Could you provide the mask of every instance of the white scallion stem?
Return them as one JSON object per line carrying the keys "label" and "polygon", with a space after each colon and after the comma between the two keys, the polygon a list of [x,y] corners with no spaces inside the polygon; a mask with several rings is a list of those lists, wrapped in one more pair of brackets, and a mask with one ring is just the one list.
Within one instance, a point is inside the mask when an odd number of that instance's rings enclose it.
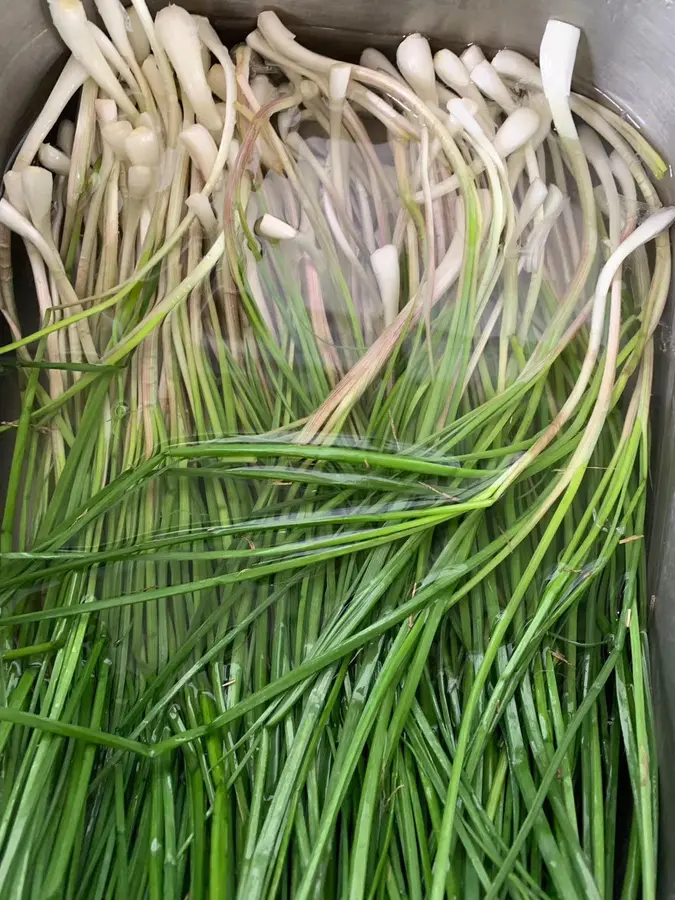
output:
{"label": "white scallion stem", "polygon": [[499,156],[505,159],[512,155],[515,151],[526,145],[537,133],[541,123],[540,117],[534,109],[527,107],[521,107],[510,114],[498,130],[493,142],[495,148]]}
{"label": "white scallion stem", "polygon": [[75,57],[71,56],[66,64],[53,89],[47,102],[38,116],[25,139],[13,167],[18,171],[27,166],[32,164],[44,140],[57,122],[69,101],[82,86],[88,78],[86,69],[79,63]]}
{"label": "white scallion stem", "polygon": [[[30,240],[23,236],[24,242],[32,273],[41,321],[55,321],[54,306],[59,303],[53,299],[43,256]],[[10,204],[22,215],[28,215],[28,204],[24,193],[23,172],[9,171],[4,176],[5,191]],[[52,334],[47,337],[48,357],[54,361],[60,361],[65,355],[61,350],[58,334]],[[54,398],[60,395],[64,388],[61,373],[53,370],[49,373],[50,396]],[[13,310],[10,319],[14,322]]]}
{"label": "white scallion stem", "polygon": [[519,212],[517,224],[517,235],[520,236],[532,221],[537,211],[541,208],[545,201],[548,193],[548,189],[545,183],[539,178],[532,180],[529,186],[522,203]]}
{"label": "white scallion stem", "polygon": [[70,157],[72,153],[75,134],[75,123],[68,119],[62,119],[59,123],[58,127],[56,145],[66,156]]}
{"label": "white scallion stem", "polygon": [[360,65],[367,68],[382,72],[400,81],[404,80],[389,59],[380,51],[374,48],[367,48],[362,51],[360,58]]}
{"label": "white scallion stem", "polygon": [[621,221],[621,210],[619,196],[607,154],[597,134],[588,125],[582,125],[579,131],[579,140],[590,165],[595,171],[602,186],[608,207],[608,215],[610,227],[610,243],[613,251],[620,244]]}
{"label": "white scallion stem", "polygon": [[[148,84],[142,72],[140,64],[147,58],[150,48],[146,37],[142,30],[135,10],[126,11],[119,0],[95,0],[96,6],[114,45],[125,62],[138,85],[142,101],[150,110],[154,109],[154,101]],[[129,84],[128,78],[123,74]]]}
{"label": "white scallion stem", "polygon": [[497,103],[506,113],[512,113],[518,108],[514,97],[501,79],[496,71],[487,60],[483,60],[472,69],[470,76],[472,81],[484,95]]}
{"label": "white scallion stem", "polygon": [[22,185],[24,198],[31,220],[43,238],[49,243],[53,242],[51,227],[51,215],[54,187],[54,182],[52,174],[44,168],[32,166],[22,171]]}
{"label": "white scallion stem", "polygon": [[627,235],[636,227],[638,215],[638,205],[636,184],[631,170],[620,154],[614,149],[609,158],[610,168],[619,186],[621,195],[625,208],[625,216],[623,226]]}
{"label": "white scallion stem", "polygon": [[434,65],[428,40],[420,34],[412,34],[407,37],[399,44],[396,54],[397,63],[399,70],[407,82],[424,102],[435,106],[438,102]]}
{"label": "white scallion stem", "polygon": [[476,66],[485,60],[485,56],[481,48],[476,44],[472,44],[461,54],[460,59],[470,74]]}
{"label": "white scallion stem", "polygon": [[93,23],[89,22],[88,27],[91,32],[98,47],[106,60],[112,69],[126,84],[133,95],[140,99],[141,93],[140,86],[136,78],[131,69],[109,37],[97,26]]}
{"label": "white scallion stem", "polygon": [[542,88],[541,73],[538,66],[522,54],[508,49],[503,49],[496,54],[492,60],[492,65],[499,75],[515,82],[520,86]]}
{"label": "white scallion stem", "polygon": [[96,135],[96,104],[99,88],[94,80],[88,79],[83,87],[78,111],[71,163],[66,192],[66,209],[60,247],[62,258],[66,259],[77,218],[80,198],[86,188],[92,153]]}
{"label": "white scallion stem", "polygon": [[212,136],[202,124],[195,124],[184,130],[180,136],[181,143],[185,145],[191,157],[199,169],[204,179],[208,180],[215,168],[218,155],[218,150]]}
{"label": "white scallion stem", "polygon": [[[580,244],[577,229],[571,204],[567,204],[563,212],[563,219],[572,265],[577,267],[580,257]],[[565,171],[559,142],[551,136],[547,141],[554,172],[555,182],[564,195],[568,195]]]}
{"label": "white scallion stem", "polygon": [[70,171],[71,161],[69,157],[59,149],[47,143],[42,143],[38,152],[38,159],[41,165],[55,174],[62,176],[68,176]]}
{"label": "white scallion stem", "polygon": [[144,63],[150,53],[150,44],[141,22],[138,11],[132,7],[125,11],[126,18],[125,25],[129,41],[136,59],[140,67]]}
{"label": "white scallion stem", "polygon": [[529,237],[523,253],[522,265],[526,272],[535,273],[542,264],[547,241],[554,226],[563,209],[566,199],[555,185],[551,185],[549,189],[543,208],[543,219],[535,225]]}
{"label": "white scallion stem", "polygon": [[207,83],[212,92],[221,100],[224,101],[227,99],[227,90],[225,74],[223,67],[220,63],[215,63],[210,69],[207,75]]}
{"label": "white scallion stem", "polygon": [[371,255],[370,261],[380,292],[383,307],[385,328],[389,326],[394,322],[399,311],[400,291],[400,272],[399,257],[397,249],[392,243],[376,249]]}
{"label": "white scallion stem", "polygon": [[296,238],[298,234],[297,230],[286,222],[270,214],[264,214],[257,222],[255,228],[257,234],[268,239],[281,241],[292,240]]}
{"label": "white scallion stem", "polygon": [[218,223],[212,207],[207,197],[200,193],[189,195],[186,201],[186,205],[197,217],[206,235],[213,241],[218,233]]}
{"label": "white scallion stem", "polygon": [[117,80],[102,53],[90,28],[82,3],[77,0],[49,0],[49,7],[55,27],[72,54],[106,94],[111,97],[133,122],[139,111],[129,99]]}
{"label": "white scallion stem", "polygon": [[[167,144],[168,148],[174,148],[177,140],[180,127],[180,113],[173,73],[162,44],[157,35],[152,17],[144,0],[131,0],[141,27],[151,48],[152,53],[147,57],[142,66],[142,71],[148,81],[157,100],[159,109],[167,129]],[[154,85],[150,78],[156,79]]]}
{"label": "white scallion stem", "polygon": [[181,7],[173,5],[163,8],[158,12],[155,22],[156,33],[196,114],[198,122],[210,131],[219,134],[223,124],[216,108],[211,91],[207,83],[201,56],[201,47],[197,24],[189,12]]}
{"label": "white scallion stem", "polygon": [[[32,244],[41,255],[55,280],[63,304],[71,306],[76,310],[80,310],[79,302],[64,270],[62,261],[54,247],[50,245],[34,226],[6,200],[2,199],[0,203],[0,221],[10,229]],[[92,363],[97,361],[98,357],[86,321],[77,322],[77,328],[87,360]]]}
{"label": "white scallion stem", "polygon": [[225,94],[226,112],[217,156],[213,171],[209,174],[202,193],[208,197],[215,187],[229,157],[231,143],[233,139],[236,122],[236,81],[235,70],[226,47],[222,43],[208,20],[198,16],[196,20],[200,39],[218,61],[223,69],[225,80]]}
{"label": "white scallion stem", "polygon": [[116,156],[120,159],[127,160],[126,142],[133,131],[132,124],[125,120],[114,121],[102,125],[101,129],[101,133],[104,143],[109,146]]}
{"label": "white scallion stem", "polygon": [[559,134],[563,139],[578,140],[577,130],[571,113],[569,101],[571,90],[571,84],[581,30],[572,25],[553,19],[548,22],[540,47],[540,64],[543,88],[551,108],[552,116]]}
{"label": "white scallion stem", "polygon": [[327,222],[337,244],[354,267],[360,268],[360,264],[357,256],[341,226],[332,201],[328,193],[325,189],[322,193],[322,203]]}
{"label": "white scallion stem", "polygon": [[332,65],[341,62],[313,52],[302,46],[295,41],[295,35],[283,25],[276,14],[271,11],[265,11],[259,14],[257,21],[258,28],[265,39],[269,44],[291,60],[295,60],[298,64],[313,72],[328,73]]}
{"label": "white scallion stem", "polygon": [[158,109],[163,122],[168,131],[169,125],[169,118],[170,114],[168,97],[161,74],[154,55],[150,53],[142,63],[141,70],[153,97],[153,101]]}
{"label": "white scallion stem", "polygon": [[160,164],[160,149],[157,136],[153,130],[141,125],[129,133],[125,139],[124,146],[127,156],[133,166],[141,166],[154,168]]}
{"label": "white scallion stem", "polygon": [[329,74],[329,101],[331,132],[330,139],[330,153],[333,182],[340,200],[344,205],[347,193],[343,166],[343,153],[342,142],[343,138],[342,123],[343,109],[351,75],[351,67],[345,64],[331,67]]}

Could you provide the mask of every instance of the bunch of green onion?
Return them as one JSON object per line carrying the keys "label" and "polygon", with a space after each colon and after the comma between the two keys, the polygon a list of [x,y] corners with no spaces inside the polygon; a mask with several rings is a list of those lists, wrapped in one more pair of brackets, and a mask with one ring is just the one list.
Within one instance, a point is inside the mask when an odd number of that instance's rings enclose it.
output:
{"label": "bunch of green onion", "polygon": [[[655,897],[658,792],[650,690],[644,541],[654,334],[669,290],[671,209],[662,209],[651,180],[667,167],[624,117],[570,90],[579,30],[551,21],[542,42],[540,66],[507,49],[489,61],[475,44],[459,57],[412,34],[396,50],[396,66],[372,47],[354,64],[328,58],[303,47],[270,11],[244,43],[229,52],[207,20],[171,5],[152,18],[144,1],[95,0],[102,28],[87,20],[80,0],[50,0],[51,16],[72,55],[5,177],[1,222],[0,307],[12,333],[0,365],[15,372],[22,397],[15,438],[0,540],[0,898],[86,900],[263,900],[646,898]],[[26,248],[40,325],[26,334],[27,300],[15,295],[12,249]]]}

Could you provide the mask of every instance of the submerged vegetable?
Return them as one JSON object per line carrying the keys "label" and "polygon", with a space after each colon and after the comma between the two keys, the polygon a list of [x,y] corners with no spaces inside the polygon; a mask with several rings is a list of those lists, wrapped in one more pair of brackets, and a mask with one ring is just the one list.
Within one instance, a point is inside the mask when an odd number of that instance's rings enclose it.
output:
{"label": "submerged vegetable", "polygon": [[[73,55],[4,180],[0,305],[13,341],[0,349],[0,367],[21,387],[21,416],[0,426],[16,433],[0,537],[0,796],[0,897],[25,898],[423,898],[654,898],[657,780],[648,662],[644,541],[654,334],[670,286],[672,209],[663,209],[649,179],[666,166],[629,123],[570,89],[579,31],[561,22],[548,24],[540,66],[507,49],[488,60],[475,44],[459,57],[415,34],[401,42],[394,64],[372,48],[350,65],[306,49],[272,12],[261,13],[256,31],[230,53],[205,19],[170,6],[153,19],[142,0],[127,13],[115,0],[97,1],[110,41],[90,28],[79,0],[50,0],[50,9]],[[26,291],[8,264],[9,233],[27,249],[40,325],[26,332]],[[63,117],[75,93],[80,103],[74,124]]]}

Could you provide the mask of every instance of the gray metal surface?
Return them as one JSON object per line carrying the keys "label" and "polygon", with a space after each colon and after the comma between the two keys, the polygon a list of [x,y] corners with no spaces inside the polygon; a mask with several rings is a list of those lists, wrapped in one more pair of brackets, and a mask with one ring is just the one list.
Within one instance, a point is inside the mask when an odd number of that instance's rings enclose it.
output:
{"label": "gray metal surface", "polygon": [[[337,3],[320,0],[276,0],[271,4],[289,26],[304,34],[311,25],[315,39],[324,44],[328,42],[391,45],[397,36],[414,31],[427,32],[438,44],[477,41],[494,48],[509,46],[535,55],[547,19],[553,15],[582,27],[584,35],[578,75],[627,109],[665,156],[675,160],[675,0],[436,0],[387,0],[341,0]],[[653,595],[651,642],[661,763],[662,817],[660,864],[660,897],[675,900],[675,779],[670,775],[675,746],[675,407],[673,403],[673,383],[675,379],[675,342],[671,327],[672,309],[658,334],[658,363],[654,403],[653,525],[651,531],[650,588]],[[49,23],[46,0],[0,0],[0,158],[4,161],[23,132],[62,52]],[[226,35],[228,29],[239,38],[260,10],[271,5],[263,0],[181,0],[191,10],[211,16]],[[675,201],[675,187],[670,179],[659,187],[663,198]],[[0,394],[0,419],[9,418],[6,399]],[[0,443],[0,457],[7,457],[7,445]]]}

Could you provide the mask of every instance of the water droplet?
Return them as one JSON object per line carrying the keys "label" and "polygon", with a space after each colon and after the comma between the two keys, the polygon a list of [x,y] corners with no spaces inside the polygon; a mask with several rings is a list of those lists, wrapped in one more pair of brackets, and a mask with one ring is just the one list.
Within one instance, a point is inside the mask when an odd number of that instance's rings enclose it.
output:
{"label": "water droplet", "polygon": [[161,844],[157,838],[153,838],[150,849],[151,854],[155,855],[159,853],[161,849]]}

